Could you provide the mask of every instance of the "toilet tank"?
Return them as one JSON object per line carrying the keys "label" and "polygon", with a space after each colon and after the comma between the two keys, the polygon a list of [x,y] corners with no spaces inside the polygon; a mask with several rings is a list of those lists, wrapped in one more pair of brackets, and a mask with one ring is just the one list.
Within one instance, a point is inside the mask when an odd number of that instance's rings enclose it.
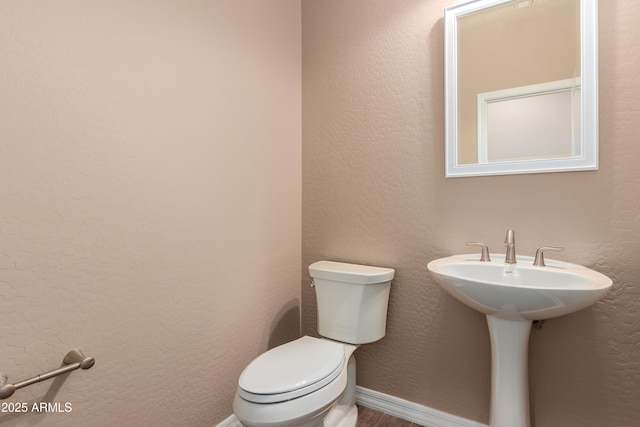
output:
{"label": "toilet tank", "polygon": [[363,344],[376,341],[385,336],[388,303],[391,281],[394,276],[394,269],[327,261],[318,261],[309,266],[309,272],[315,285],[317,304],[317,313],[318,333],[322,336],[332,339],[352,344]]}

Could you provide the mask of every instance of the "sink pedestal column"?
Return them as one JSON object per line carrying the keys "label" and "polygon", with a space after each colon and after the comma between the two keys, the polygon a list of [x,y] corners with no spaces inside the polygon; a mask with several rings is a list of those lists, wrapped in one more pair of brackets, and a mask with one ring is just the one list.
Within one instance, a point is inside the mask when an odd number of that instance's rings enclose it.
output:
{"label": "sink pedestal column", "polygon": [[528,383],[528,343],[532,322],[525,320],[504,320],[487,314],[487,320],[491,337],[492,368],[490,422],[490,427],[530,427]]}

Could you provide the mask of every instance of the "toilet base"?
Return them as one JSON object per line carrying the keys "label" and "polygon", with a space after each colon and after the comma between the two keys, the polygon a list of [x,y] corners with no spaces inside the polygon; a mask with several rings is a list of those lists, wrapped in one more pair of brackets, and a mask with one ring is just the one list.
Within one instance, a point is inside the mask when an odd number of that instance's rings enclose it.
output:
{"label": "toilet base", "polygon": [[[334,407],[330,413],[326,417],[322,424],[323,427],[355,427],[357,422],[358,414],[358,408],[354,405],[350,407],[343,406],[343,407],[338,406]],[[339,410],[339,416],[334,418],[330,417],[334,414],[333,410]]]}
{"label": "toilet base", "polygon": [[357,422],[358,412],[356,404],[356,361],[353,353],[349,358],[347,369],[347,383],[344,393],[336,405],[329,412],[323,421],[322,427],[355,427]]}

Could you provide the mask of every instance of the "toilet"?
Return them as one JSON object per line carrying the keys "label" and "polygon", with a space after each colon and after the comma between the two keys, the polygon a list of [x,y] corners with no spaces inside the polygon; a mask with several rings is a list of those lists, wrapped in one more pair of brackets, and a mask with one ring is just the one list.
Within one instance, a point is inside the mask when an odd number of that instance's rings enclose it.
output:
{"label": "toilet", "polygon": [[355,403],[355,359],[353,354],[359,345],[378,341],[385,336],[388,301],[391,281],[394,276],[394,269],[319,260],[308,267],[316,291],[318,332],[323,338],[305,336],[267,351],[252,361],[241,374],[233,404],[234,414],[245,427],[305,427],[309,426],[342,427],[356,426],[357,410]]}

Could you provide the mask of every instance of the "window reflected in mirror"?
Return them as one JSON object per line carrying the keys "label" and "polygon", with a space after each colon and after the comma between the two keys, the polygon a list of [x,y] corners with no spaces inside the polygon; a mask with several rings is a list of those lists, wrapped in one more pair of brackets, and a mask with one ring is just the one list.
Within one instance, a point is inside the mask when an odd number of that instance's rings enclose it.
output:
{"label": "window reflected in mirror", "polygon": [[[478,127],[477,95],[484,93],[580,77],[580,0],[526,0],[497,6],[475,13],[460,17],[458,21],[458,157],[458,164],[478,163]],[[532,151],[517,139],[512,140],[512,152],[522,145],[525,153]],[[489,148],[493,143],[490,137],[488,142]],[[544,121],[536,126],[545,126]],[[520,122],[527,121],[524,117]]]}

